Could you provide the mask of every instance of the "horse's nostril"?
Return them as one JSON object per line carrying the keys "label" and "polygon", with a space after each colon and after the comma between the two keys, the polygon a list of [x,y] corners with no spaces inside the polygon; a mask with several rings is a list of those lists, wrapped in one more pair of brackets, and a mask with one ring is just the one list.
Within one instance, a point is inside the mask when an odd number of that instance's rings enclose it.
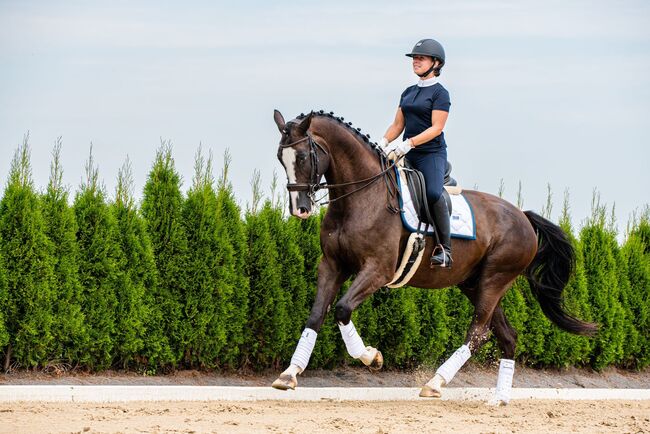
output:
{"label": "horse's nostril", "polygon": [[299,209],[299,213],[302,214],[304,214],[308,212],[308,210],[304,207],[300,207]]}

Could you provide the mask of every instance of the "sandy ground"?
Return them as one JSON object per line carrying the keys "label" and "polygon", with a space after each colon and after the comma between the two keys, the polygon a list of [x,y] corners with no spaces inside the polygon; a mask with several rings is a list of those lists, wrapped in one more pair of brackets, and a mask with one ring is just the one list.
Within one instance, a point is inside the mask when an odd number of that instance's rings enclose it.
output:
{"label": "sandy ground", "polygon": [[[248,402],[138,402],[103,404],[79,403],[0,403],[0,433],[65,432],[183,432],[247,433],[252,432],[312,433],[333,432],[395,433],[406,432],[448,432],[483,433],[498,432],[581,433],[608,432],[650,433],[650,401],[514,401],[507,407],[491,407],[482,402],[456,402],[433,400],[402,402],[337,402],[324,400],[320,402],[294,402],[272,401]],[[270,385],[279,373],[274,371],[254,374],[233,374],[181,371],[165,376],[148,376],[110,371],[99,374],[76,372],[18,372],[0,375],[0,384],[116,384],[258,386]],[[650,371],[639,372],[610,369],[600,372],[576,369],[558,370],[540,370],[518,367],[514,379],[514,387],[650,388]],[[312,370],[299,377],[299,387],[419,387],[434,374],[434,369],[420,369],[410,372],[382,371],[374,374],[361,367],[348,367],[326,371]],[[450,387],[495,387],[497,367],[482,367],[469,364],[459,372]]]}
{"label": "sandy ground", "polygon": [[134,402],[125,404],[20,403],[0,405],[0,433],[37,432],[172,432],[189,433],[200,432],[239,433],[262,432],[302,433],[354,432],[375,433],[426,432],[452,432],[475,433],[508,432],[545,433],[562,432],[579,433],[612,432],[650,433],[650,401],[563,401],[516,401],[505,407],[491,407],[479,402],[457,402],[427,400],[415,402],[290,402],[269,401],[233,403],[215,402]]}

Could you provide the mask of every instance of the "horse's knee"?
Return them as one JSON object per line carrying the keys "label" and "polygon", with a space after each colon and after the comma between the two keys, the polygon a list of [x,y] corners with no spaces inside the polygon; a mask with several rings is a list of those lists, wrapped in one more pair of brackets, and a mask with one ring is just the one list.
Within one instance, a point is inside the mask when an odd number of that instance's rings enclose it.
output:
{"label": "horse's knee", "polygon": [[342,324],[347,325],[351,319],[352,309],[347,303],[343,303],[340,301],[336,305],[334,314],[336,322]]}

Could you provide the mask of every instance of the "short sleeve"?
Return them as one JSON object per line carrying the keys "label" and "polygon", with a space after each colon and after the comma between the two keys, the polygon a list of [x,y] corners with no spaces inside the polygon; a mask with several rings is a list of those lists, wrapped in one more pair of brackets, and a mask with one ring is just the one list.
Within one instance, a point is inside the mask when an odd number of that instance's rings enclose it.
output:
{"label": "short sleeve", "polygon": [[399,106],[400,107],[402,107],[403,100],[409,89],[410,88],[406,88],[402,93],[400,97]]}
{"label": "short sleeve", "polygon": [[432,110],[439,110],[449,112],[450,106],[451,105],[449,93],[446,89],[442,88],[437,94],[434,99],[432,103]]}

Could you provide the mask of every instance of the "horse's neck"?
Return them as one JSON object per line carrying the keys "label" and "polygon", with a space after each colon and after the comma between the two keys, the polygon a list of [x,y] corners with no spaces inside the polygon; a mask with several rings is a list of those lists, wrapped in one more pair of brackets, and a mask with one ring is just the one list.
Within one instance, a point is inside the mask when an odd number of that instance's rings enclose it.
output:
{"label": "horse's neck", "polygon": [[[351,133],[344,128],[330,125],[326,131],[316,132],[319,136],[321,133],[328,146],[330,163],[328,168],[324,175],[328,184],[339,184],[352,182],[362,180],[374,176],[382,169],[377,155],[367,144],[363,143]],[[342,189],[353,190],[362,185],[353,185],[347,188],[337,189],[338,194]]]}
{"label": "horse's neck", "polygon": [[352,184],[334,188],[329,190],[330,212],[340,213],[345,217],[344,221],[355,220],[359,218],[368,219],[371,214],[383,207],[369,206],[379,200],[385,200],[385,184],[379,180],[371,183],[359,182],[379,174],[382,170],[380,162],[376,153],[368,144],[363,142],[353,133],[349,131],[344,127],[334,124],[328,123],[324,124],[317,124],[314,133],[326,142],[330,160],[328,168],[324,174],[326,182],[331,185],[346,184]]}

